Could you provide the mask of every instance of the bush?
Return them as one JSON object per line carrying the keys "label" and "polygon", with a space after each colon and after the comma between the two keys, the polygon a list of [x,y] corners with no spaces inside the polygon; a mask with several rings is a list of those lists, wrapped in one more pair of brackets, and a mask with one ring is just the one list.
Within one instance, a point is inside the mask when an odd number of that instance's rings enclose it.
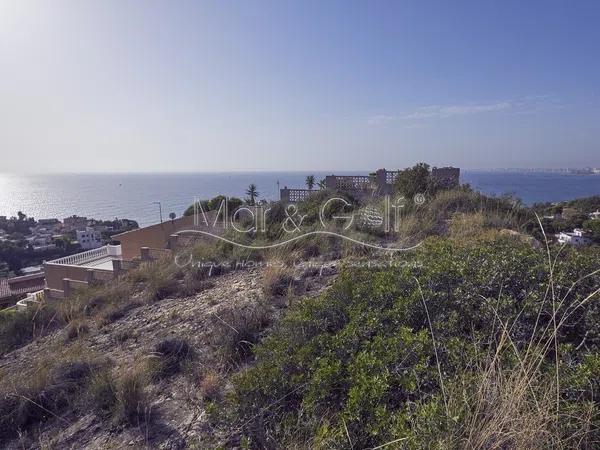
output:
{"label": "bush", "polygon": [[411,201],[416,194],[429,194],[431,195],[435,193],[436,187],[430,179],[430,172],[429,165],[425,163],[419,163],[414,166],[400,171],[395,181],[395,187],[397,191]]}
{"label": "bush", "polygon": [[[235,409],[240,412],[240,422],[254,447],[285,447],[301,441],[308,448],[357,448],[373,448],[403,438],[402,446],[411,449],[440,448],[553,448],[558,441],[565,448],[573,448],[584,425],[589,449],[600,441],[600,405],[597,400],[597,382],[589,382],[599,371],[585,355],[600,355],[599,296],[600,274],[589,276],[597,267],[598,250],[579,251],[563,250],[550,278],[546,253],[514,240],[497,238],[464,243],[429,238],[413,256],[403,254],[399,265],[376,269],[355,268],[344,271],[325,295],[295,304],[273,333],[254,348],[255,365],[235,377]],[[557,309],[558,328],[553,328],[553,304]],[[580,382],[566,381],[577,374],[585,374]],[[561,385],[552,384],[558,366]],[[560,357],[556,360],[554,336]],[[588,400],[585,412],[581,398]]]}

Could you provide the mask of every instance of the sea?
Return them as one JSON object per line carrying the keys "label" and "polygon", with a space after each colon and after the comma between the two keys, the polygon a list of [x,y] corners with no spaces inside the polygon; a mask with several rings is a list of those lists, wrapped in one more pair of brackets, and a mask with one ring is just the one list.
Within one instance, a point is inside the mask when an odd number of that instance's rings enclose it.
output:
{"label": "sea", "polygon": [[[261,197],[268,200],[278,199],[278,187],[303,187],[307,173],[291,172],[231,172],[227,173],[141,173],[87,174],[0,174],[0,216],[15,216],[19,210],[35,219],[50,218],[62,219],[73,214],[98,219],[127,218],[137,220],[141,227],[160,222],[160,209],[165,220],[172,211],[179,217],[194,200],[211,198],[219,194],[243,198],[248,185],[254,182]],[[600,175],[584,175],[554,172],[477,171],[462,170],[461,181],[484,193],[497,196],[507,194],[515,195],[528,205],[537,202],[554,202],[595,195],[600,195]],[[324,178],[328,173],[312,172],[316,179]],[[335,172],[341,175],[354,173]]]}

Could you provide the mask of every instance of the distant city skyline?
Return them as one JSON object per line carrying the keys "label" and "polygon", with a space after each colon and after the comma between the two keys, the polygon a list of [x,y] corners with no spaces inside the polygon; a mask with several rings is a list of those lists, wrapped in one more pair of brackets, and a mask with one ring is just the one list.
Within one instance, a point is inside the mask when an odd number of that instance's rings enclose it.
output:
{"label": "distant city skyline", "polygon": [[421,161],[438,166],[455,166],[467,169],[536,168],[546,169],[600,167],[600,3],[594,1],[468,2],[377,2],[319,1],[203,2],[32,0],[6,0],[0,3],[0,171],[17,173],[90,172],[364,171],[370,168],[403,168]]}

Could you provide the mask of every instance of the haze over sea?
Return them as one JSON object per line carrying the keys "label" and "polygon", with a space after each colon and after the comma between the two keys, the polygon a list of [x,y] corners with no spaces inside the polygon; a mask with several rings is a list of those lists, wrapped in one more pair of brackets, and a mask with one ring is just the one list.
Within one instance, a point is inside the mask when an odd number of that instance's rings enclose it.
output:
{"label": "haze over sea", "polygon": [[[38,174],[34,175],[0,174],[0,215],[13,216],[19,211],[36,218],[64,218],[74,214],[99,219],[128,218],[137,220],[142,227],[159,221],[158,205],[152,203],[160,200],[164,219],[171,211],[179,216],[195,198],[210,198],[220,194],[242,198],[249,183],[256,183],[261,198],[278,199],[277,181],[283,187],[303,187],[306,173],[294,172],[231,172],[225,173],[64,174]],[[562,173],[542,172],[462,171],[460,180],[487,194],[498,195],[512,193],[528,204],[536,202],[553,202],[600,194],[600,175],[579,175]],[[323,178],[327,173],[313,172],[317,180]]]}

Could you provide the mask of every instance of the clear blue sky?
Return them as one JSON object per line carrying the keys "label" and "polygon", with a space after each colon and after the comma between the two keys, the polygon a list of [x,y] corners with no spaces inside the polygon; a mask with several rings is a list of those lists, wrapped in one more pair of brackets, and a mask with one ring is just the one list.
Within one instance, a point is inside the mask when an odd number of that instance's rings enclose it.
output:
{"label": "clear blue sky", "polygon": [[3,171],[119,171],[342,170],[403,167],[423,160],[435,165],[452,164],[467,168],[600,166],[600,1],[444,1],[434,2],[412,1],[259,1],[39,1],[3,0],[0,4],[0,145]]}

